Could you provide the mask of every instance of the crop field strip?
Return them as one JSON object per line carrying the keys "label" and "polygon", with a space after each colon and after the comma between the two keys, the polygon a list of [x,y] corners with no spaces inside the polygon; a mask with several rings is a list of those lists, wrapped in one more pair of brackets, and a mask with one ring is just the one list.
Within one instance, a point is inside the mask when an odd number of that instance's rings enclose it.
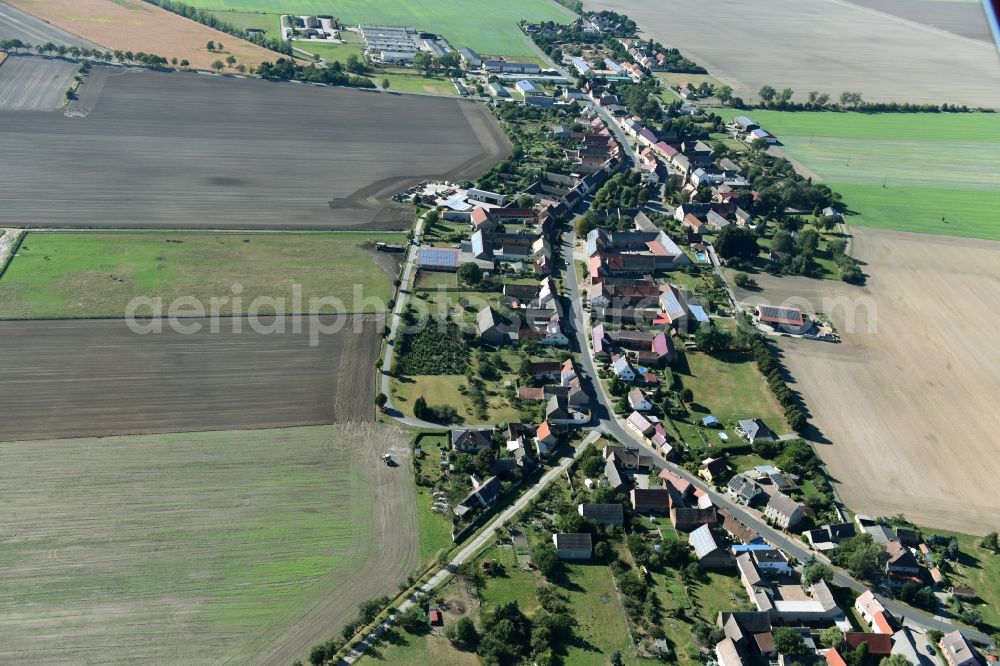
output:
{"label": "crop field strip", "polygon": [[0,111],[54,111],[61,107],[65,99],[65,91],[70,87],[79,66],[69,61],[31,57],[11,56],[0,64]]}
{"label": "crop field strip", "polygon": [[[735,90],[744,99],[758,101],[757,90],[764,84],[780,89],[787,86],[796,90],[796,100],[803,99],[807,91],[816,90],[837,96],[843,91],[858,91],[870,100],[1000,107],[1000,69],[997,65],[996,48],[992,43],[958,35],[841,0],[749,0],[737,8],[727,0],[672,0],[666,12],[662,4],[639,0],[591,0],[585,3],[588,10],[610,9],[628,14],[646,35],[678,49]],[[712,38],[704,38],[708,29]]]}
{"label": "crop field strip", "polygon": [[3,564],[0,574],[0,662],[35,661],[54,664],[161,663],[292,663],[356,612],[358,601],[395,590],[396,582],[414,567],[417,547],[411,476],[385,467],[378,456],[387,449],[405,461],[405,435],[394,428],[371,423],[283,429],[3,443],[0,532],[4,533]]}
{"label": "crop field strip", "polygon": [[412,223],[412,207],[387,202],[392,194],[427,177],[458,179],[477,176],[509,154],[510,145],[497,123],[483,105],[429,97],[405,97],[353,90],[177,73],[131,72],[97,66],[81,89],[79,106],[88,116],[70,119],[57,114],[0,113],[0,151],[6,158],[0,168],[0,224],[60,227],[299,229],[406,228]]}
{"label": "crop field strip", "polygon": [[[336,334],[318,335],[318,345],[310,345],[309,318],[289,317],[262,319],[285,332],[254,332],[245,319],[222,318],[214,334],[207,319],[184,319],[183,324],[202,324],[201,330],[190,335],[176,331],[164,322],[161,333],[136,334],[123,319],[0,321],[0,365],[5,368],[0,394],[5,416],[0,423],[0,441],[83,436],[282,427],[375,419],[373,369],[384,319],[381,315],[356,315]],[[319,318],[322,323],[332,325],[331,318]],[[242,332],[234,332],[234,325],[242,325]]]}
{"label": "crop field strip", "polygon": [[469,47],[481,54],[533,57],[535,53],[528,40],[517,26],[521,19],[533,22],[550,20],[561,22],[572,21],[573,13],[549,0],[507,0],[501,3],[490,0],[469,0],[463,3],[450,0],[380,0],[376,3],[365,0],[189,0],[187,4],[211,10],[229,10],[280,14],[291,13],[305,15],[326,14],[335,15],[346,25],[371,24],[412,25],[428,31],[442,34],[456,48]]}
{"label": "crop field strip", "polygon": [[[228,316],[234,312],[233,299],[239,290],[240,312],[248,312],[256,298],[265,299],[255,311],[267,313],[300,314],[311,312],[310,299],[337,298],[350,312],[382,312],[391,297],[400,255],[375,251],[376,242],[403,243],[406,237],[399,233],[345,232],[309,232],[227,233],[180,231],[118,231],[96,232],[29,231],[0,282],[0,319],[124,317],[129,300],[138,297],[161,298],[165,308],[178,297],[194,297],[208,309],[212,298],[219,299],[218,313]],[[334,312],[331,304],[320,311]]]}
{"label": "crop field strip", "polygon": [[[817,174],[843,197],[850,210],[859,214],[847,217],[850,224],[925,233],[1000,239],[995,212],[1000,206],[1000,115],[991,113],[883,113],[789,112],[756,110],[745,113],[780,138],[783,152]],[[727,119],[745,112],[722,108],[717,111]]]}
{"label": "crop field strip", "polygon": [[[168,58],[188,59],[192,67],[208,70],[214,61],[226,59],[230,54],[247,67],[254,66],[263,61],[274,61],[280,54],[190,20],[141,0],[4,0],[9,3],[61,29],[97,44],[104,49],[151,53]],[[209,51],[206,44],[210,40],[225,45],[224,51]]]}

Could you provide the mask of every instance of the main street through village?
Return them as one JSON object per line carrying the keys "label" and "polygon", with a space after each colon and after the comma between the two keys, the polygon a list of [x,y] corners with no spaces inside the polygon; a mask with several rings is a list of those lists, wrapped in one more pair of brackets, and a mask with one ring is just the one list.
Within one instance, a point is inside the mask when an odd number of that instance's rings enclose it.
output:
{"label": "main street through village", "polygon": [[[726,510],[763,536],[767,541],[803,563],[814,557],[834,567],[834,583],[860,593],[867,589],[866,585],[831,564],[828,558],[811,550],[796,537],[771,527],[758,514],[734,502],[683,468],[660,457],[644,441],[632,434],[614,412],[611,398],[599,377],[591,345],[587,337],[587,318],[575,266],[574,252],[577,239],[573,229],[569,227],[562,232],[560,248],[565,262],[563,281],[567,302],[565,327],[572,333],[571,344],[582,370],[580,376],[583,387],[591,397],[592,417],[589,433],[571,455],[562,458],[515,502],[497,515],[465,546],[425,582],[414,588],[409,596],[396,607],[397,612],[404,611],[415,603],[419,594],[427,594],[438,588],[452,576],[460,565],[470,560],[495,537],[498,530],[513,520],[524,507],[567,469],[587,447],[604,434],[624,444],[642,448],[651,456],[658,468],[669,470],[687,480],[710,496],[716,506]],[[417,256],[425,220],[422,216],[417,222],[402,272],[398,297],[391,315],[390,328],[381,370],[381,390],[387,397],[386,414],[409,427],[440,429],[441,425],[406,416],[392,405],[390,379],[396,337],[415,277]],[[924,632],[935,629],[944,632],[952,631],[956,627],[945,619],[932,616],[879,595],[879,599],[890,612],[906,624]],[[376,625],[340,663],[353,664],[393,625],[393,616]],[[963,632],[974,642],[991,645],[992,639],[982,632],[963,626]],[[727,292],[733,297],[727,283]]]}

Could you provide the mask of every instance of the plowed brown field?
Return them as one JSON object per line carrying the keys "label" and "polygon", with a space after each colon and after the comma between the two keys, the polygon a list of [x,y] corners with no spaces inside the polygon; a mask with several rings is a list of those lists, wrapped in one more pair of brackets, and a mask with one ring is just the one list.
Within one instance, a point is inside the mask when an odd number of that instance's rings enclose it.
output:
{"label": "plowed brown field", "polygon": [[[265,60],[273,61],[281,55],[139,0],[6,0],[10,4],[66,31],[110,50],[152,53],[168,58],[187,59],[193,68],[208,69],[215,60],[225,61],[230,54],[247,67],[256,65]],[[211,52],[205,47],[209,40],[225,45],[223,51]]]}

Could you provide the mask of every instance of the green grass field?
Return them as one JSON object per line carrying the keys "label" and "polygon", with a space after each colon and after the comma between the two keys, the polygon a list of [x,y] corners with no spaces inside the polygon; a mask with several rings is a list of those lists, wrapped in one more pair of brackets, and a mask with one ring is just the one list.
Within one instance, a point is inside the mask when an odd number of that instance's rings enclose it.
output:
{"label": "green grass field", "polygon": [[213,11],[211,15],[241,30],[254,29],[264,30],[269,38],[276,39],[281,39],[280,18],[279,14],[270,14],[255,12],[225,11]]}
{"label": "green grass field", "polygon": [[[355,308],[354,284],[363,285],[362,295],[373,300],[357,305],[363,311],[381,311],[393,290],[391,275],[375,263],[373,245],[375,241],[402,242],[401,233],[229,234],[186,232],[30,232],[0,282],[0,316],[13,318],[122,316],[130,299],[138,296],[163,297],[164,311],[173,299],[190,295],[202,302],[208,311],[210,298],[233,297],[233,284],[242,284],[243,312],[258,297],[285,298],[285,303],[264,304],[260,312],[309,310],[309,298],[332,296],[341,299],[350,311]],[[296,307],[293,298],[295,284],[301,286],[302,308]],[[229,301],[219,309],[224,315],[233,311]],[[379,261],[390,261],[399,255],[383,254]]]}
{"label": "green grass field", "polygon": [[341,44],[325,43],[317,41],[297,40],[293,40],[292,45],[297,55],[302,55],[297,51],[301,51],[316,55],[328,62],[340,61],[344,65],[350,56],[354,55],[361,59],[363,49],[361,45],[355,44]]}
{"label": "green grass field", "polygon": [[516,24],[522,19],[535,22],[548,20],[567,22],[574,16],[571,12],[547,0],[508,0],[504,3],[490,0],[470,0],[466,2],[454,2],[450,0],[381,0],[377,3],[365,0],[190,0],[189,5],[214,10],[233,10],[249,12],[312,14],[332,14],[348,25],[366,23],[397,25],[411,25],[429,31],[440,33],[456,48],[469,47],[481,54],[517,56],[534,56],[529,41]]}
{"label": "green grass field", "polygon": [[[779,434],[788,431],[782,410],[748,354],[725,354],[709,355],[704,353],[692,352],[684,354],[689,373],[680,373],[685,388],[690,388],[694,395],[694,402],[709,409],[711,413],[728,425],[737,420],[747,418],[760,418],[773,430]],[[694,411],[691,416],[699,421],[708,414]]]}
{"label": "green grass field", "polygon": [[936,530],[925,529],[924,534],[936,533],[948,536],[955,536],[959,542],[961,556],[954,570],[946,573],[953,586],[964,587],[971,587],[976,590],[979,601],[976,606],[982,614],[984,622],[990,626],[984,630],[988,633],[1000,631],[1000,554],[996,554],[980,547],[981,537],[967,535]]}
{"label": "green grass field", "polygon": [[741,111],[720,108],[719,113],[726,119],[745,113],[780,138],[785,152],[812,170],[840,194],[852,212],[847,221],[852,224],[916,232],[1000,239],[1000,231],[995,212],[1000,204],[1000,114],[982,113],[892,113],[876,114],[821,112]]}
{"label": "green grass field", "polygon": [[[374,476],[380,469],[376,453],[362,454],[384,437],[397,442],[399,433],[391,428],[360,432],[356,427],[326,426],[270,430],[193,433],[4,443],[0,499],[5,508],[0,525],[4,537],[0,550],[0,622],[4,626],[0,662],[63,662],[70,653],[76,663],[249,663],[284,630],[300,622],[317,601],[343,590],[344,582],[365,574],[366,563],[378,556],[371,509],[376,501],[387,501]],[[394,580],[384,578],[374,589],[395,587]],[[415,525],[397,524],[391,529],[416,529]]]}

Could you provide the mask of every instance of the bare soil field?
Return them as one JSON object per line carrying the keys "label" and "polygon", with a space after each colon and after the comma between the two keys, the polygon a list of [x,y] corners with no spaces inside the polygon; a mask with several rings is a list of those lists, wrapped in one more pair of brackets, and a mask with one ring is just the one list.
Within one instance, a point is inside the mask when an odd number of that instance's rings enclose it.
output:
{"label": "bare soil field", "polygon": [[32,57],[12,56],[0,65],[0,111],[52,111],[61,108],[65,93],[78,69],[76,64],[63,60]]}
{"label": "bare soil field", "polygon": [[738,4],[725,0],[596,0],[587,2],[587,9],[623,11],[636,21],[644,32],[705,66],[712,75],[732,85],[737,95],[756,101],[759,88],[766,84],[779,88],[792,87],[797,93],[794,99],[803,99],[810,89],[829,93],[835,98],[844,90],[863,92],[865,99],[906,102],[966,104],[972,106],[1000,107],[1000,66],[994,45],[841,0],[753,0]]}
{"label": "bare soil field", "polygon": [[310,318],[295,317],[260,319],[273,324],[275,332],[254,332],[245,318],[222,318],[215,334],[206,319],[184,319],[183,324],[202,325],[201,330],[183,335],[164,322],[161,333],[136,334],[121,320],[45,320],[0,322],[0,367],[4,367],[4,380],[0,385],[0,400],[5,414],[0,422],[0,441],[185,431],[271,428],[374,419],[374,368],[384,317],[356,315],[338,332],[317,336],[318,344],[310,345]]}
{"label": "bare soil field", "polygon": [[0,225],[93,228],[303,228],[320,229],[371,228],[409,228],[413,219],[413,207],[388,201],[392,194],[426,178],[472,179],[505,158],[511,146],[485,105],[427,96],[401,95],[187,73],[137,71],[97,66],[83,85],[70,115],[0,113],[0,182]]}
{"label": "bare soil field", "polygon": [[957,35],[992,43],[992,36],[982,3],[975,0],[846,0],[850,3],[889,14],[894,16],[951,32]]}
{"label": "bare soil field", "polygon": [[5,3],[0,3],[0,40],[19,39],[23,42],[35,45],[48,42],[69,47],[74,46],[85,48],[101,48],[97,45],[54,26],[30,14],[17,9]]}
{"label": "bare soil field", "polygon": [[[311,646],[335,636],[364,599],[395,592],[397,583],[417,566],[418,543],[407,435],[390,425],[357,423],[303,428],[1,443],[0,493],[4,567],[0,568],[0,662],[62,664],[287,664],[306,659]],[[379,457],[389,451],[399,466],[387,467]]]}
{"label": "bare soil field", "polygon": [[1000,427],[1000,364],[997,353],[1000,310],[1000,243],[853,227],[855,254],[871,277],[864,288],[801,278],[758,276],[763,292],[739,291],[738,297],[748,301],[784,302],[830,314],[844,341],[840,344],[782,339],[783,360],[818,429],[818,450],[830,470],[847,505],[858,512],[881,515],[903,513],[918,524],[980,534],[1000,528],[1000,499],[991,491],[1000,472],[997,444]]}
{"label": "bare soil field", "polygon": [[[139,0],[4,0],[16,7],[85,40],[98,44],[105,49],[151,53],[168,58],[187,59],[193,68],[209,70],[215,60],[225,61],[228,55],[236,56],[238,62],[250,67],[266,60],[274,62],[281,55]],[[224,50],[213,52],[207,50],[206,45],[209,40],[224,44]]]}

